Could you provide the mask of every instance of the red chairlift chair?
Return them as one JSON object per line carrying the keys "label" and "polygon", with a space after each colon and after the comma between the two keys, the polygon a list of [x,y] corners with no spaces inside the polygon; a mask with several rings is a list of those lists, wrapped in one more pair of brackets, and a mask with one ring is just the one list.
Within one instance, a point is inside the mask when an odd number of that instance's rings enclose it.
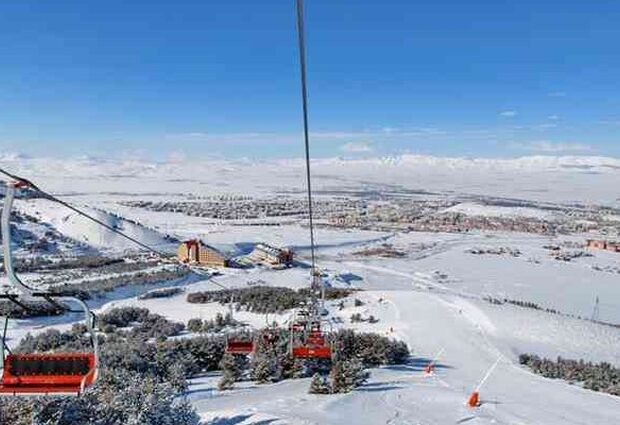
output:
{"label": "red chairlift chair", "polygon": [[78,395],[93,384],[97,378],[96,357],[93,353],[62,353],[46,354],[39,353],[35,354],[9,354],[4,361],[4,368],[0,390],[1,395],[42,395],[55,394]]}
{"label": "red chairlift chair", "polygon": [[[34,353],[11,353],[6,343],[6,334],[8,319],[5,319],[5,325],[2,337],[2,377],[0,381],[0,395],[46,395],[50,394],[79,395],[96,382],[99,373],[98,346],[92,327],[92,317],[90,311],[86,310],[87,318],[87,328],[90,332],[93,352]],[[71,299],[77,302],[85,306],[81,300]],[[66,301],[70,298],[62,298]]]}
{"label": "red chairlift chair", "polygon": [[296,331],[293,326],[291,329],[291,350],[293,358],[304,358],[327,359],[331,359],[332,355],[332,351],[330,346],[326,341],[325,336],[322,331],[319,324],[315,324],[310,327],[309,332],[305,335],[295,335]]}
{"label": "red chairlift chair", "polygon": [[299,358],[306,359],[310,358],[319,359],[331,359],[332,355],[331,347],[325,346],[299,345],[301,346],[294,346],[292,350],[292,354],[294,358]]}
{"label": "red chairlift chair", "polygon": [[239,354],[246,355],[252,353],[254,350],[254,345],[253,341],[231,339],[226,342],[225,352],[231,354]]}

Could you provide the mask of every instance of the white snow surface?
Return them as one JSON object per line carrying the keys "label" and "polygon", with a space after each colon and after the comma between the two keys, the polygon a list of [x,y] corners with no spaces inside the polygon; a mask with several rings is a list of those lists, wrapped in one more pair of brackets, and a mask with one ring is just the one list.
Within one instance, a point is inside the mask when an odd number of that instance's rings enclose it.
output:
{"label": "white snow surface", "polygon": [[[94,247],[106,250],[136,250],[135,244],[127,239],[104,228],[98,224],[68,209],[61,205],[45,199],[27,199],[16,201],[15,206],[16,210],[26,213],[50,224],[61,233],[70,238]],[[170,242],[165,240],[161,234],[142,225],[111,214],[107,212],[84,206],[79,206],[81,210],[92,216],[111,227],[116,229],[148,245],[161,249],[170,246]]]}
{"label": "white snow surface", "polygon": [[[313,159],[313,181],[315,190],[346,189],[399,189],[453,192],[492,196],[506,196],[543,201],[618,204],[617,183],[620,173],[620,160],[615,158],[570,156],[534,156],[510,159],[451,158],[415,155],[354,160],[335,158]],[[304,163],[301,159],[257,160],[233,160],[211,159],[180,162],[157,162],[141,160],[119,160],[95,158],[31,158],[9,154],[0,157],[0,165],[40,183],[43,188],[58,193],[78,195],[84,193],[127,194],[166,194],[172,197],[180,193],[214,194],[234,192],[260,194],[272,194],[276,191],[298,191],[303,189]]]}
{"label": "white snow surface", "polygon": [[513,207],[493,206],[483,205],[471,202],[465,202],[445,209],[441,212],[450,213],[448,212],[461,213],[472,216],[499,217],[506,218],[525,217],[529,218],[544,219],[548,220],[554,218],[554,214],[540,209],[524,207]]}

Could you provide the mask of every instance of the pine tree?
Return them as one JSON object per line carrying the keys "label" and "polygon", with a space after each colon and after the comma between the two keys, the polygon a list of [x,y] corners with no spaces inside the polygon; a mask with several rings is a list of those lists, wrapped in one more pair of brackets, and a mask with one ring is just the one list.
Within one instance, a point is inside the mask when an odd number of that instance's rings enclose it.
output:
{"label": "pine tree", "polygon": [[203,322],[201,319],[197,318],[193,318],[188,321],[187,329],[191,332],[198,333],[203,331]]}
{"label": "pine tree", "polygon": [[186,379],[185,368],[183,364],[177,363],[168,368],[167,375],[167,379],[171,386],[176,390],[182,392],[187,390],[188,384]]}
{"label": "pine tree", "polygon": [[269,382],[273,374],[272,359],[268,356],[264,354],[260,354],[255,357],[253,363],[252,378],[259,383],[265,383]]}
{"label": "pine tree", "polygon": [[315,373],[311,381],[309,392],[311,394],[327,394],[331,393],[331,389],[329,384],[323,375],[318,374],[320,373]]}
{"label": "pine tree", "polygon": [[222,370],[222,377],[218,384],[218,388],[221,390],[228,390],[233,388],[235,383],[241,375],[241,371],[235,358],[232,354],[225,354],[219,364],[219,365]]}
{"label": "pine tree", "polygon": [[292,364],[290,372],[290,377],[294,379],[301,378],[307,376],[307,371],[303,359],[295,358]]}
{"label": "pine tree", "polygon": [[331,387],[333,393],[345,393],[350,392],[355,388],[363,384],[369,378],[369,373],[365,370],[363,364],[358,360],[354,359],[352,360],[338,361],[333,366],[329,376]]}
{"label": "pine tree", "polygon": [[288,364],[286,359],[287,355],[285,340],[281,339],[279,335],[272,330],[266,330],[259,335],[256,340],[256,348],[252,363],[252,378],[260,383],[265,383],[271,381],[276,381],[282,379],[287,373],[282,366]]}
{"label": "pine tree", "polygon": [[344,361],[339,361],[334,363],[330,372],[329,377],[330,386],[333,393],[338,393],[345,392],[346,380],[344,374]]}

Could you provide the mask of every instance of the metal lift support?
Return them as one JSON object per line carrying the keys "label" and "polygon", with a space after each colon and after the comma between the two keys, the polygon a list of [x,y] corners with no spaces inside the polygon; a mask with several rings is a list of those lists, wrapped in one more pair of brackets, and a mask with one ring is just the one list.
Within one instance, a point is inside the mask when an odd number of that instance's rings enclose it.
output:
{"label": "metal lift support", "polygon": [[65,303],[74,303],[79,305],[85,316],[84,321],[89,334],[93,348],[92,352],[36,353],[12,353],[7,344],[8,317],[4,317],[4,322],[0,347],[0,365],[2,369],[2,376],[0,382],[0,396],[20,396],[59,395],[76,396],[81,394],[97,381],[99,374],[99,353],[97,337],[94,331],[94,316],[84,302],[77,298],[44,291],[36,291],[21,281],[14,270],[11,246],[11,235],[10,222],[12,206],[16,190],[29,187],[27,181],[8,182],[1,219],[4,263],[11,287],[17,292],[8,292],[0,295],[0,299],[4,299],[28,311],[28,306],[23,299],[41,299],[65,310],[72,311]]}

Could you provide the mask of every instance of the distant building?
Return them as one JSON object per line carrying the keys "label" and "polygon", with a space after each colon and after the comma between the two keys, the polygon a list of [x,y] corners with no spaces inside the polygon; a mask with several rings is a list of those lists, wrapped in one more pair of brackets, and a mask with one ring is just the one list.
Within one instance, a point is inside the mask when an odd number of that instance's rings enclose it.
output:
{"label": "distant building", "polygon": [[278,248],[264,243],[260,243],[255,246],[253,251],[248,256],[250,259],[256,262],[261,262],[273,265],[288,265],[292,264],[294,255],[293,251],[288,248]]}
{"label": "distant building", "polygon": [[183,241],[177,250],[177,256],[180,262],[192,264],[196,264],[211,267],[228,267],[228,260],[225,255],[215,248],[205,244],[201,241],[197,239]]}
{"label": "distant building", "polygon": [[341,227],[356,227],[362,225],[364,221],[362,217],[359,213],[352,211],[348,211],[350,212],[345,212],[331,215],[328,221],[330,225]]}
{"label": "distant building", "polygon": [[597,240],[589,239],[586,243],[587,247],[592,249],[605,250],[620,253],[620,242],[614,242],[602,240]]}

